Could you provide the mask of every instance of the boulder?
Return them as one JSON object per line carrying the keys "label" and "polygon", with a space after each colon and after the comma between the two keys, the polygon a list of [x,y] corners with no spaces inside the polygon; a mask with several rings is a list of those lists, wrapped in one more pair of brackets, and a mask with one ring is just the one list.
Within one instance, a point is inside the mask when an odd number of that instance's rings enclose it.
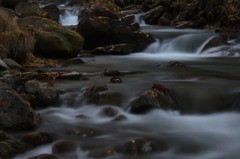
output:
{"label": "boulder", "polygon": [[46,18],[37,17],[31,16],[33,17],[28,17],[22,18],[18,20],[18,24],[23,27],[26,27],[33,26],[36,33],[36,39],[35,54],[46,58],[69,58],[76,57],[82,48],[84,43],[84,40],[81,35],[69,29],[65,28],[61,26],[57,23]]}
{"label": "boulder", "polygon": [[90,53],[94,55],[126,55],[130,54],[133,50],[133,49],[132,45],[123,43],[124,44],[118,44],[102,47],[98,47],[91,51]]}
{"label": "boulder", "polygon": [[145,13],[145,15],[143,15],[143,18],[147,24],[157,24],[159,19],[166,11],[166,10],[163,6],[159,6],[157,7],[156,7],[152,9]]}
{"label": "boulder", "polygon": [[82,12],[79,17],[79,19],[85,18],[96,17],[96,16],[107,17],[113,19],[118,19],[118,16],[114,13],[112,11],[108,10],[105,8],[100,7],[96,6],[92,6],[94,7],[86,7]]}
{"label": "boulder", "polygon": [[170,89],[166,88],[166,87],[159,84],[154,84],[151,89],[150,89],[146,91],[142,94],[130,104],[130,112],[133,113],[139,114],[148,112],[149,110],[156,109],[176,109],[177,105],[178,105],[175,99],[171,94],[171,93]]}
{"label": "boulder", "polygon": [[65,38],[62,36],[60,36],[57,34],[49,32],[47,32],[41,31],[43,32],[39,32],[36,36],[36,39],[35,54],[42,57],[49,58],[54,58],[52,59],[61,58],[69,58],[74,57],[73,50],[73,49],[70,42]]}
{"label": "boulder", "polygon": [[55,4],[52,4],[48,5],[42,8],[43,10],[47,12],[47,18],[48,18],[57,22],[59,21],[60,11],[56,5]]}
{"label": "boulder", "polygon": [[222,35],[221,37],[221,35],[219,36],[214,37],[210,40],[209,40],[202,50],[203,51],[204,51],[210,48],[220,46],[228,44],[227,43],[227,39],[228,41],[227,36]]}
{"label": "boulder", "polygon": [[31,81],[27,81],[24,86],[26,94],[28,95],[28,98],[31,103],[33,107],[46,107],[46,106],[55,104],[59,97],[58,94],[57,90],[49,83],[45,82],[41,82],[34,80],[29,80]]}
{"label": "boulder", "polygon": [[39,114],[35,113],[29,103],[22,98],[19,94],[12,89],[2,84],[0,84],[0,127],[1,129],[10,130],[31,130],[36,128],[40,125],[41,119]]}
{"label": "boulder", "polygon": [[13,136],[3,131],[0,131],[0,158],[5,159],[6,159],[10,158],[19,153],[23,153],[25,151],[29,148],[30,148],[30,147]]}
{"label": "boulder", "polygon": [[40,132],[38,133],[27,134],[25,135],[21,138],[21,141],[31,145],[34,147],[35,147],[45,144],[53,142],[54,138],[53,139],[53,135],[50,134],[45,132]]}
{"label": "boulder", "polygon": [[147,47],[148,45],[154,41],[153,37],[152,37],[148,34],[142,32],[138,30],[125,26],[124,23],[118,20],[105,17],[90,17],[92,18],[87,18],[81,19],[81,20],[78,25],[78,32],[84,37],[85,41],[84,49],[95,49],[96,47],[112,45],[116,44],[125,43],[129,44],[133,46],[133,52],[136,52],[141,51]]}
{"label": "boulder", "polygon": [[14,9],[17,15],[21,17],[30,16],[34,16],[39,15],[40,11],[40,8],[38,3],[32,3],[26,2],[22,1],[24,2],[19,2],[15,7]]}

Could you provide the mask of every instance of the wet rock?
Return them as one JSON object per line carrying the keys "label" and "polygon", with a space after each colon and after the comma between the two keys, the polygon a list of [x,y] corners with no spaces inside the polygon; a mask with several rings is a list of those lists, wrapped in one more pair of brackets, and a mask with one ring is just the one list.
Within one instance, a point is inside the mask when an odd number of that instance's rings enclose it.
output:
{"label": "wet rock", "polygon": [[38,3],[37,3],[22,2],[18,3],[15,7],[15,11],[17,15],[21,17],[30,16],[35,16],[39,15],[40,12],[40,8]]}
{"label": "wet rock", "polygon": [[118,112],[114,109],[111,107],[104,107],[101,112],[102,115],[109,117],[114,117]]}
{"label": "wet rock", "polygon": [[48,5],[42,8],[43,10],[47,12],[47,18],[48,18],[57,22],[59,21],[60,11],[56,5],[55,4],[52,4]]}
{"label": "wet rock", "polygon": [[116,122],[117,121],[122,121],[127,120],[127,117],[125,115],[119,114],[121,115],[118,115],[111,120],[112,121]]}
{"label": "wet rock", "polygon": [[73,58],[66,61],[62,66],[66,66],[77,65],[84,64],[85,63],[82,59],[77,57],[78,58]]}
{"label": "wet rock", "polygon": [[163,14],[158,20],[157,24],[160,25],[170,25],[172,20],[172,15],[166,12],[166,13]]}
{"label": "wet rock", "polygon": [[158,6],[158,7],[152,9],[147,12],[143,17],[143,18],[147,24],[157,24],[159,20],[160,17],[165,13],[166,9],[162,6]]}
{"label": "wet rock", "polygon": [[106,91],[102,92],[99,92],[96,99],[98,99],[95,102],[95,104],[102,105],[114,105],[119,106],[121,105],[123,101],[122,102],[123,97],[122,93],[118,92]]}
{"label": "wet rock", "polygon": [[41,145],[53,142],[54,138],[53,135],[46,132],[40,132],[38,133],[28,134],[23,136],[21,139],[21,141],[22,141],[31,145],[35,147]]}
{"label": "wet rock", "polygon": [[27,158],[29,159],[59,159],[56,155],[50,154],[42,154],[40,155]]}
{"label": "wet rock", "polygon": [[182,63],[177,61],[169,61],[169,62],[158,65],[156,66],[165,67],[181,67],[186,66]]}
{"label": "wet rock", "polygon": [[22,66],[20,64],[13,60],[9,58],[3,58],[2,61],[4,61],[9,68],[13,69],[17,69],[23,71],[24,70]]}
{"label": "wet rock", "polygon": [[172,96],[171,93],[170,95],[171,90],[159,84],[154,84],[151,89],[150,89],[146,91],[142,94],[130,104],[131,109],[130,110],[131,113],[142,114],[140,113],[145,113],[152,109],[158,108],[159,109],[176,109],[177,104],[178,105],[176,101]]}
{"label": "wet rock", "polygon": [[94,7],[87,7],[84,9],[79,17],[80,19],[82,18],[97,17],[95,16],[107,17],[113,19],[118,19],[118,16],[116,14],[109,10],[108,9],[96,6],[92,6]]}
{"label": "wet rock", "polygon": [[78,127],[80,128],[76,128],[72,130],[69,130],[67,133],[68,135],[82,137],[94,137],[100,135],[101,133],[99,130],[91,128],[85,127]]}
{"label": "wet rock", "polygon": [[136,156],[152,152],[154,152],[156,148],[156,144],[155,146],[151,141],[142,140],[136,139],[138,140],[132,140],[126,144],[126,151],[125,153],[129,155]]}
{"label": "wet rock", "polygon": [[85,41],[85,43],[84,48],[90,50],[94,49],[98,47],[106,46],[118,44],[125,43],[132,45],[133,49],[133,52],[136,52],[141,51],[146,48],[149,44],[153,42],[154,40],[150,35],[137,30],[131,29],[133,28],[128,27],[122,22],[118,20],[104,17],[94,17],[90,18],[85,18],[80,21],[78,25],[78,32],[84,37]]}
{"label": "wet rock", "polygon": [[88,103],[98,103],[99,95],[99,93],[104,91],[108,90],[108,87],[105,85],[101,85],[99,86],[91,86],[85,90],[84,94],[82,95],[85,97],[86,97]]}
{"label": "wet rock", "polygon": [[226,45],[227,43],[227,36],[221,35],[223,36],[217,36],[213,38],[206,44],[202,50],[203,51],[208,49],[211,48],[223,45]]}
{"label": "wet rock", "polygon": [[[36,107],[46,107],[46,106],[55,104],[59,97],[58,94],[57,90],[49,83],[36,81],[37,80],[30,80],[25,83],[24,87],[27,94],[30,99],[32,105]],[[36,98],[34,99],[36,100],[31,99],[31,96]]]}
{"label": "wet rock", "polygon": [[63,140],[65,141],[60,141],[54,144],[53,144],[52,148],[52,152],[55,154],[71,153],[72,152],[76,151],[76,150],[78,146],[77,142],[76,141],[68,140]]}
{"label": "wet rock", "polygon": [[0,70],[5,71],[6,70],[10,70],[10,69],[6,63],[1,59],[0,60]]}
{"label": "wet rock", "polygon": [[115,76],[111,78],[110,81],[112,83],[122,83],[124,81],[119,77]]}
{"label": "wet rock", "polygon": [[109,69],[105,69],[103,73],[104,76],[119,76],[123,74],[120,72],[121,71],[110,69],[112,68],[107,68]]}
{"label": "wet rock", "polygon": [[[7,57],[7,51],[5,47],[1,44],[0,45],[0,58],[4,58]],[[1,32],[1,27],[2,27],[0,24],[0,30]]]}
{"label": "wet rock", "polygon": [[91,51],[90,53],[94,55],[126,55],[130,54],[133,50],[133,49],[132,45],[123,43],[124,44],[118,44],[102,47],[98,47]]}
{"label": "wet rock", "polygon": [[68,73],[63,73],[56,78],[56,79],[63,80],[77,80],[81,79],[82,75],[81,73],[75,72],[72,72]]}
{"label": "wet rock", "polygon": [[40,125],[41,119],[39,114],[35,113],[29,103],[25,100],[16,92],[12,89],[2,84],[0,84],[0,122],[0,127],[1,129],[10,130],[31,130],[36,128]]}

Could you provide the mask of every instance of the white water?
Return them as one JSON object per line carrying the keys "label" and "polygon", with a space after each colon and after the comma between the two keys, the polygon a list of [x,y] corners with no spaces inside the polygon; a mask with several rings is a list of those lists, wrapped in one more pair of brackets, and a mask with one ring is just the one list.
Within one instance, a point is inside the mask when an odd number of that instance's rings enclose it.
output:
{"label": "white water", "polygon": [[[137,72],[138,73],[122,76],[124,82],[120,84],[109,84],[109,77],[94,77],[87,81],[79,81],[68,83],[58,83],[59,88],[63,85],[68,89],[73,89],[72,92],[61,95],[61,104],[57,107],[51,107],[38,112],[43,116],[43,125],[36,131],[45,131],[54,133],[61,137],[60,140],[67,139],[72,139],[80,143],[79,149],[72,153],[73,159],[90,159],[89,154],[97,150],[104,152],[117,146],[127,143],[132,140],[141,139],[151,142],[156,145],[167,144],[167,149],[163,151],[159,148],[152,153],[148,153],[145,155],[131,156],[121,152],[108,156],[93,158],[116,159],[133,159],[137,158],[144,159],[240,159],[240,113],[227,111],[219,113],[213,113],[206,115],[197,114],[195,110],[202,110],[207,112],[224,103],[222,99],[232,94],[238,95],[240,83],[239,71],[240,63],[240,59],[235,57],[229,58],[223,57],[229,55],[229,52],[240,49],[240,45],[235,40],[231,41],[231,45],[211,48],[203,51],[203,49],[210,40],[217,35],[210,31],[206,31],[190,29],[177,29],[163,28],[148,26],[141,22],[144,31],[148,32],[154,35],[157,41],[149,46],[145,51],[127,56],[119,56],[97,57],[87,64],[80,67],[74,68],[78,71],[100,72],[107,68],[119,69],[121,71]],[[181,106],[186,107],[193,110],[194,114],[190,115],[174,111],[155,110],[143,115],[136,115],[130,114],[124,106],[129,104],[129,101],[137,96],[156,82],[167,86],[174,90],[177,95],[176,97]],[[127,97],[124,105],[104,105],[100,106],[84,104],[82,97],[82,86],[97,84],[107,84],[111,90],[122,91]],[[52,143],[13,158],[16,159],[23,159],[45,153],[52,153],[51,148]],[[66,133],[70,130],[78,129],[79,127],[90,128],[101,132],[90,138],[85,133],[80,136],[72,136]],[[173,60],[178,60],[187,65],[186,67],[176,68],[157,67],[155,66]],[[103,113],[105,107],[109,107],[117,111],[116,115],[112,117],[107,116]],[[111,121],[118,115],[124,115],[127,120],[119,121]],[[230,96],[232,100],[229,105],[234,104],[238,106],[239,95],[234,98]],[[72,15],[65,15],[65,20],[71,21]],[[76,118],[77,115],[85,116],[85,118]],[[59,156],[60,159],[68,159],[67,157]],[[66,25],[73,24],[66,21]],[[234,56],[240,56],[235,53]],[[224,47],[227,52],[223,51]]]}
{"label": "white water", "polygon": [[59,20],[60,24],[64,26],[68,26],[77,25],[79,21],[78,17],[81,12],[83,8],[80,7],[74,8],[65,7],[63,4],[63,6],[59,6],[59,8],[63,11],[59,18]]}

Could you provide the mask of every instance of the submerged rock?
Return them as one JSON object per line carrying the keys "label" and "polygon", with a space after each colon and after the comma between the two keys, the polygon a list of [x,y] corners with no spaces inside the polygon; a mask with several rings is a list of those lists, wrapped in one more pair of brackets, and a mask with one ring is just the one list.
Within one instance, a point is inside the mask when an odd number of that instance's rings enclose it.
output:
{"label": "submerged rock", "polygon": [[53,141],[54,139],[53,135],[45,132],[41,132],[37,133],[34,133],[25,135],[21,138],[21,142],[22,141],[31,145],[35,147],[41,145],[49,143]]}
{"label": "submerged rock", "polygon": [[52,152],[55,154],[71,153],[72,152],[76,151],[76,150],[78,146],[77,142],[76,141],[68,140],[62,140],[64,141],[60,141],[54,144],[53,144],[52,148]]}
{"label": "submerged rock", "polygon": [[40,124],[41,120],[40,115],[34,112],[30,104],[25,100],[16,92],[12,89],[7,87],[0,83],[0,128],[6,130],[31,130],[37,128]]}
{"label": "submerged rock", "polygon": [[172,96],[170,93],[170,89],[166,88],[166,87],[159,84],[154,84],[151,89],[150,89],[146,91],[142,94],[130,104],[130,112],[138,114],[145,113],[150,110],[153,109],[157,108],[160,109],[176,109],[177,104],[178,105],[176,101]]}

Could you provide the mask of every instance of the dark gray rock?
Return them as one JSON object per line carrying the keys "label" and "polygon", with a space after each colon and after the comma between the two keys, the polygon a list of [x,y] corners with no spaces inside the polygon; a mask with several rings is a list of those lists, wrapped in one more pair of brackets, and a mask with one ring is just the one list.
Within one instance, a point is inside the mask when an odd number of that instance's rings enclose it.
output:
{"label": "dark gray rock", "polygon": [[40,125],[41,121],[40,115],[34,112],[30,104],[25,100],[16,92],[12,89],[8,87],[3,84],[0,84],[0,128],[6,130],[31,130],[36,128]]}

